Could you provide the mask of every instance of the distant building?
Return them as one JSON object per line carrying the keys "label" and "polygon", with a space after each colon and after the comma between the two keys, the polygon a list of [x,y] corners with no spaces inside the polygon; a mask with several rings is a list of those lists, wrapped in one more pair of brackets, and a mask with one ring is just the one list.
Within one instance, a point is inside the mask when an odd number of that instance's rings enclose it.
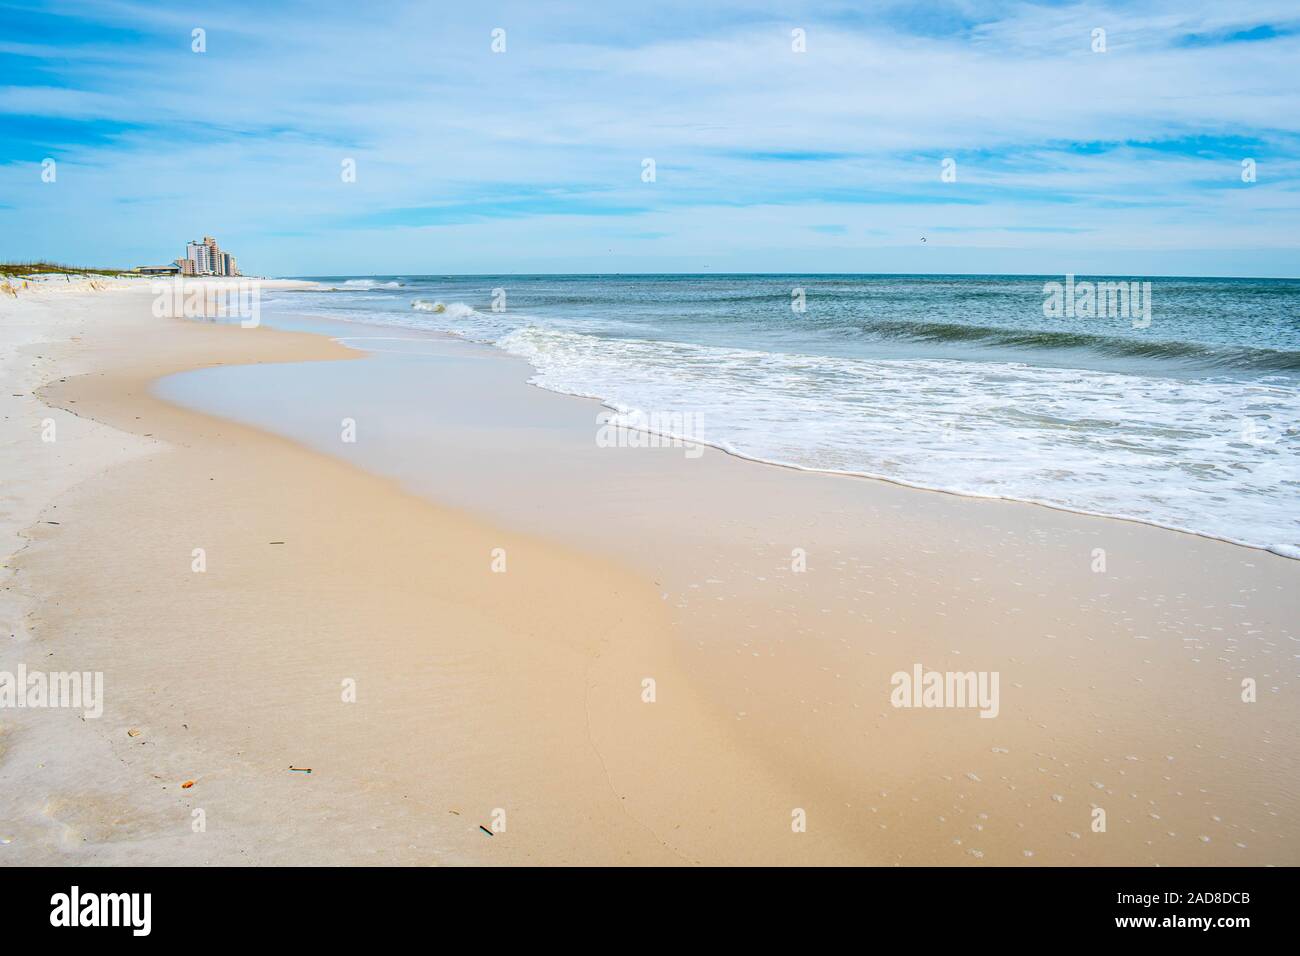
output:
{"label": "distant building", "polygon": [[193,264],[192,273],[196,275],[209,275],[213,273],[209,248],[203,243],[192,241],[187,244],[187,257]]}
{"label": "distant building", "polygon": [[215,238],[210,236],[204,236],[202,242],[192,240],[187,243],[185,261],[189,264],[180,266],[185,275],[202,275],[233,276],[238,274],[235,257],[221,250]]}
{"label": "distant building", "polygon": [[172,264],[152,266],[139,266],[134,271],[143,275],[176,275],[182,272],[182,267],[173,262]]}
{"label": "distant building", "polygon": [[208,236],[204,236],[203,243],[208,248],[208,259],[212,273],[216,275],[224,275],[224,266],[221,252],[214,237]]}

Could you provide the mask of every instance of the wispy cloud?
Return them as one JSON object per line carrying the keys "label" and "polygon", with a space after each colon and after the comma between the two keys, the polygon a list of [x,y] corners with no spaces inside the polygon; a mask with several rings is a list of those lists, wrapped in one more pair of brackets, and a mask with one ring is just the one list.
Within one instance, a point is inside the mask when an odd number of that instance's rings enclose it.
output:
{"label": "wispy cloud", "polygon": [[[507,3],[456,12],[426,4],[225,4],[199,10],[113,0],[75,5],[1,2],[0,75],[0,257],[148,261],[171,257],[190,236],[214,233],[250,267],[264,272],[610,270],[681,268],[986,271],[991,261],[1036,272],[1131,270],[1196,271],[1297,274],[1300,38],[1292,4],[1263,1],[1239,9],[1211,3],[1099,4],[957,3],[917,6],[901,3],[663,2],[647,7]],[[191,32],[206,30],[206,53],[191,52]],[[57,162],[57,182],[42,182],[41,161]],[[505,53],[493,53],[491,30],[505,29]],[[355,161],[356,182],[343,182],[341,163]],[[1246,159],[1255,161],[1256,182],[1241,179]],[[807,52],[794,50],[794,30],[801,30]],[[940,176],[950,158],[956,181]]]}

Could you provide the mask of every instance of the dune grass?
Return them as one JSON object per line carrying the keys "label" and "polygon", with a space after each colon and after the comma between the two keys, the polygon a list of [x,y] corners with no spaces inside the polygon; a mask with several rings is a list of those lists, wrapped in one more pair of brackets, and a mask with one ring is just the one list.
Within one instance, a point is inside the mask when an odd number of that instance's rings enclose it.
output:
{"label": "dune grass", "polygon": [[0,262],[0,276],[13,277],[33,275],[59,274],[64,275],[88,275],[115,276],[127,274],[129,270],[117,269],[83,268],[48,262]]}

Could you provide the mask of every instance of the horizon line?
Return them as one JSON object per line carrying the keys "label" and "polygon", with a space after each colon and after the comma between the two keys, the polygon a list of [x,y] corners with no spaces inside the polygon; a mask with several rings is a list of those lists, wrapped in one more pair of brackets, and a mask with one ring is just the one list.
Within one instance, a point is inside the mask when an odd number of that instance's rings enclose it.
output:
{"label": "horizon line", "polygon": [[699,278],[809,276],[813,277],[940,278],[1056,278],[1064,276],[1107,278],[1186,279],[1300,281],[1300,274],[1287,276],[1255,275],[1152,274],[1088,272],[1026,273],[967,272],[724,272],[512,272],[420,273],[407,271],[388,273],[353,273],[287,274],[261,277],[266,279],[301,280],[348,278],[485,278],[496,277],[645,278],[669,276]]}

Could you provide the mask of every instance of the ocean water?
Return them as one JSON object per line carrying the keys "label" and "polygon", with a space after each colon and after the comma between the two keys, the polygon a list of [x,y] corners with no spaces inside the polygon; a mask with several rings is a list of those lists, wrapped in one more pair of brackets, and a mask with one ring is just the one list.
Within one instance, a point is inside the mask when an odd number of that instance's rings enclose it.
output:
{"label": "ocean water", "polygon": [[264,293],[263,309],[389,326],[445,331],[527,358],[541,388],[601,399],[632,425],[652,425],[744,456],[801,468],[858,474],[968,495],[1015,499],[1153,523],[1300,557],[1300,280],[1158,278],[1141,280],[1126,312],[1117,296],[1089,309],[1083,283],[1109,280],[1077,276],[1066,308],[1044,286],[1065,276],[441,276],[317,277],[317,291]]}

